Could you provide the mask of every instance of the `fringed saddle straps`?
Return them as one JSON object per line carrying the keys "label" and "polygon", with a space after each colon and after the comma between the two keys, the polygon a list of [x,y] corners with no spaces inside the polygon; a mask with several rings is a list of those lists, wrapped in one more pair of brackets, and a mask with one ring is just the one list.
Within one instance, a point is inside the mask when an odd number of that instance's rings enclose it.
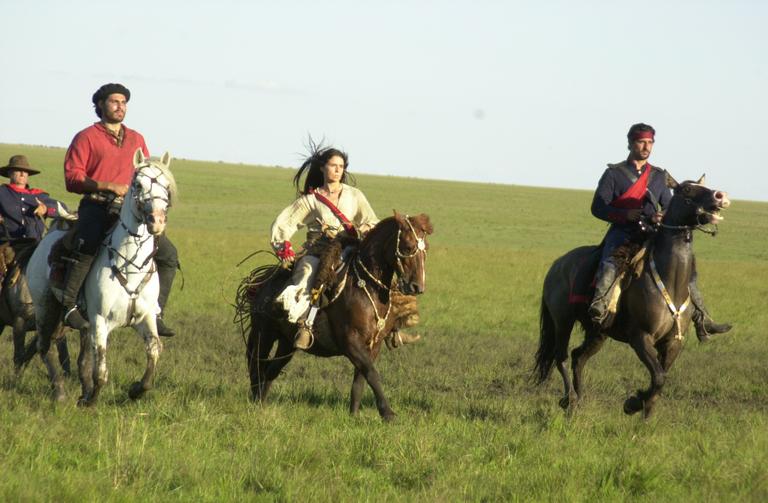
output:
{"label": "fringed saddle straps", "polygon": [[680,307],[676,307],[670,296],[659,275],[652,254],[649,261],[652,276],[662,296],[671,312],[676,325],[676,333],[675,338],[679,340],[683,340],[680,318],[682,313],[689,307],[691,300],[690,292],[686,299]]}

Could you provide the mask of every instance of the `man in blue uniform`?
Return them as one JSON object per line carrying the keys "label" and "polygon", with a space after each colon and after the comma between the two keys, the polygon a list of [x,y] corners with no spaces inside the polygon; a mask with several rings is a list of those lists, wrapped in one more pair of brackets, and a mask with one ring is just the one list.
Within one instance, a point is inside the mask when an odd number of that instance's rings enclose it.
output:
{"label": "man in blue uniform", "polygon": [[[629,240],[630,236],[637,231],[641,221],[653,223],[659,223],[673,194],[666,185],[665,171],[653,166],[648,162],[655,140],[655,129],[649,125],[641,123],[632,126],[627,134],[629,155],[626,160],[616,164],[610,164],[601,177],[594,195],[591,210],[594,216],[611,224],[605,237],[594,297],[588,312],[595,323],[602,324],[606,320],[611,289],[616,280],[617,270],[612,255],[616,248]],[[696,283],[695,271],[689,288],[694,310],[693,320],[699,340],[705,341],[712,335],[729,331],[731,325],[714,323],[708,315]]]}
{"label": "man in blue uniform", "polygon": [[53,199],[45,192],[39,189],[30,188],[28,184],[28,178],[41,172],[31,167],[26,156],[22,155],[13,155],[7,165],[0,167],[0,176],[9,177],[9,182],[0,186],[0,215],[2,219],[2,229],[0,229],[0,240],[16,243],[27,242],[35,243],[41,239],[45,231],[44,217],[57,217],[57,201]]}

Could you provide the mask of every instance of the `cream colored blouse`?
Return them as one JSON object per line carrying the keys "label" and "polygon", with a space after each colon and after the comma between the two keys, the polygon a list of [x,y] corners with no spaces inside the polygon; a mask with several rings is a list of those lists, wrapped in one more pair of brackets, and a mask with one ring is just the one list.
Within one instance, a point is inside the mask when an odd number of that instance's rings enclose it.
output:
{"label": "cream colored blouse", "polygon": [[[340,221],[328,207],[317,199],[314,194],[307,194],[300,197],[282,211],[273,223],[271,229],[271,244],[275,247],[291,239],[298,229],[306,226],[310,238],[317,237],[323,232],[323,228],[337,232],[343,230],[343,226]],[[337,207],[353,224],[359,231],[366,232],[379,221],[363,193],[357,188],[342,183],[342,187]]]}

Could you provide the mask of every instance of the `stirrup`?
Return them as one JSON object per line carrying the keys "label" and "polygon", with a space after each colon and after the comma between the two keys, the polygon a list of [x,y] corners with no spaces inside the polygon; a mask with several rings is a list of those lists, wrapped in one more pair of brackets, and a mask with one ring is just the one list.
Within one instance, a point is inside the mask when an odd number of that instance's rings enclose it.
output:
{"label": "stirrup", "polygon": [[404,345],[414,343],[421,339],[421,335],[413,335],[399,331],[400,330],[396,330],[389,333],[385,339],[385,343],[388,349],[392,350]]}
{"label": "stirrup", "polygon": [[725,333],[731,330],[732,326],[731,324],[719,324],[715,322],[705,314],[703,312],[699,321],[694,321],[695,330],[698,340],[702,343],[709,341],[713,336]]}
{"label": "stirrup", "polygon": [[[82,317],[80,313],[77,305],[75,305],[67,311],[64,316],[63,319],[64,324],[74,329],[79,330],[86,329],[90,327],[89,321]],[[72,318],[70,321],[70,316]]]}
{"label": "stirrup", "polygon": [[[294,348],[304,350],[310,349],[314,342],[314,335],[312,329],[303,322],[299,322],[299,328],[294,339]],[[305,341],[305,334],[307,339],[305,343]]]}

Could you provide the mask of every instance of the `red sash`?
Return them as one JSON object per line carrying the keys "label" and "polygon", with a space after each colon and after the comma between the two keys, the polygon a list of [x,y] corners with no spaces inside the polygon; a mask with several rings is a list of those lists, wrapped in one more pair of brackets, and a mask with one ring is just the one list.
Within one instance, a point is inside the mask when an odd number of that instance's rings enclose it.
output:
{"label": "red sash", "polygon": [[11,190],[17,193],[34,195],[38,195],[44,193],[44,191],[40,189],[33,189],[28,186],[23,188],[10,184],[3,184]]}
{"label": "red sash", "polygon": [[651,169],[650,165],[646,165],[646,168],[633,185],[624,193],[608,204],[614,208],[629,209],[640,209],[643,205],[643,201],[647,188],[649,176]]}
{"label": "red sash", "polygon": [[310,193],[315,195],[316,199],[328,207],[331,211],[340,221],[347,232],[352,235],[356,234],[354,225],[351,222],[334,204],[327,198],[313,189],[311,189]]}

